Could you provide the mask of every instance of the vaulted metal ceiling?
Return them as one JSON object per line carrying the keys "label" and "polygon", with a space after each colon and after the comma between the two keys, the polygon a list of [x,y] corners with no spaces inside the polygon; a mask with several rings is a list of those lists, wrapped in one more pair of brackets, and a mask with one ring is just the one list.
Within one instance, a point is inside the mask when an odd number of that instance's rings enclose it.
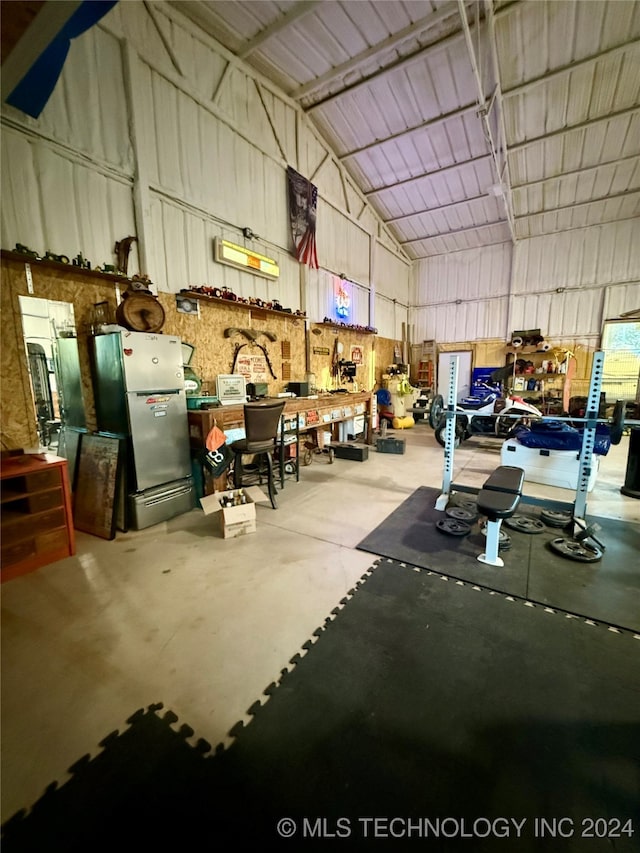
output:
{"label": "vaulted metal ceiling", "polygon": [[498,0],[323,0],[314,3],[273,0],[181,0],[172,4],[227,48],[281,88],[310,117],[361,190],[412,259],[465,249],[640,216],[640,2],[636,0],[521,0],[517,3]]}

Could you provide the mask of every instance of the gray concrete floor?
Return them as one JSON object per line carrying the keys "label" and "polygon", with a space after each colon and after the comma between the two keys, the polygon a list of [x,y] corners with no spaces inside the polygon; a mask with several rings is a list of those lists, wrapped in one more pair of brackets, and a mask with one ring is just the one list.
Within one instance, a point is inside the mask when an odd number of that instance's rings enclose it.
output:
{"label": "gray concrete floor", "polygon": [[[76,555],[2,585],[2,822],[24,807],[28,809],[54,780],[61,786],[69,777],[67,768],[85,754],[97,755],[100,740],[114,730],[124,731],[127,716],[158,701],[196,731],[193,740],[204,738],[213,745],[229,743],[227,733],[236,722],[250,719],[246,712],[281,671],[375,559],[355,546],[419,486],[441,486],[443,453],[425,422],[411,429],[394,433],[406,439],[405,455],[379,454],[371,447],[366,463],[336,459],[331,466],[320,457],[302,470],[299,484],[289,479],[275,511],[267,504],[257,507],[257,532],[237,539],[220,539],[216,520],[199,509],[143,531],[119,533],[113,542],[78,533]],[[602,459],[597,484],[589,496],[588,515],[640,521],[640,501],[619,494],[626,470],[628,438]],[[455,452],[454,481],[478,487],[499,462],[499,443],[474,439]],[[527,483],[526,494],[571,502],[575,495],[565,490]]]}

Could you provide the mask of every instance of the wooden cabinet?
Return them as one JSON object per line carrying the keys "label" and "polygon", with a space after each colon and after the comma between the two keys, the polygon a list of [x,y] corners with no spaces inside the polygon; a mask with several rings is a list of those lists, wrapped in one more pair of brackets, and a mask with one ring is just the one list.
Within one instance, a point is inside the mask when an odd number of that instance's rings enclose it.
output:
{"label": "wooden cabinet", "polygon": [[75,553],[75,534],[72,518],[71,494],[66,460],[47,453],[10,455],[2,459],[0,471],[2,484],[0,525],[1,529],[1,543],[0,580],[4,582]]}

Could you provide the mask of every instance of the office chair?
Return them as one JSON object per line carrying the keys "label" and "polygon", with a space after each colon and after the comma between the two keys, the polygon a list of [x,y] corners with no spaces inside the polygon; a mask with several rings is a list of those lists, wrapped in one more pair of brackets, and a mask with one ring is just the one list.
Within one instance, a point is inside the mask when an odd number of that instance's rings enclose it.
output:
{"label": "office chair", "polygon": [[270,500],[273,508],[277,508],[275,497],[277,493],[274,480],[272,455],[276,448],[276,444],[279,421],[285,404],[285,400],[270,401],[249,403],[244,405],[244,420],[245,438],[233,442],[229,445],[234,454],[234,471],[233,476],[235,488],[242,488],[244,472],[242,462],[242,455],[256,455],[256,468],[260,473],[262,460],[266,460],[268,491]]}

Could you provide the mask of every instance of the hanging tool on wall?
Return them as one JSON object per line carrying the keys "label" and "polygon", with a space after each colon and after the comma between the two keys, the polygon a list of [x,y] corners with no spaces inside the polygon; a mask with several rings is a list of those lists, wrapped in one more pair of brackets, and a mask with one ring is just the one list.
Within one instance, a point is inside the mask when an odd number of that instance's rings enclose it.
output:
{"label": "hanging tool on wall", "polygon": [[261,331],[242,328],[230,327],[224,330],[224,337],[230,337],[236,334],[240,334],[248,340],[254,342],[255,342],[260,335],[263,335],[273,342],[277,341],[277,336],[273,333],[269,331]]}
{"label": "hanging tool on wall", "polygon": [[[251,343],[259,348],[264,354],[267,366],[273,379],[278,379],[274,371],[266,348],[255,341],[251,341]],[[231,368],[231,374],[235,373],[234,372],[239,352],[250,344],[236,344],[235,346],[233,360]]]}

